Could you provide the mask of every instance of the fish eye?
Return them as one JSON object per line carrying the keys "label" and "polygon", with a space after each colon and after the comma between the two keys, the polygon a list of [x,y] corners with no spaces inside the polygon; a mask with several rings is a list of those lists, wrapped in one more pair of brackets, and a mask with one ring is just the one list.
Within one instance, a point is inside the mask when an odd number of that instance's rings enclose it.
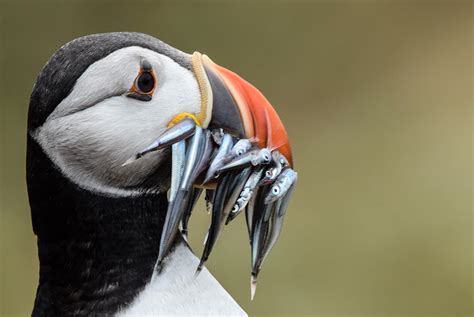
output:
{"label": "fish eye", "polygon": [[243,150],[242,149],[238,149],[236,152],[237,155],[239,156],[243,154]]}
{"label": "fish eye", "polygon": [[280,192],[280,188],[278,186],[274,186],[272,189],[272,193],[275,195],[278,195]]}
{"label": "fish eye", "polygon": [[153,90],[155,86],[155,80],[153,75],[149,72],[142,72],[137,78],[136,82],[137,90],[142,93],[147,94],[153,91]]}
{"label": "fish eye", "polygon": [[269,156],[265,154],[263,157],[264,160],[268,162],[269,160],[270,162],[270,157]]}
{"label": "fish eye", "polygon": [[273,176],[272,175],[272,171],[271,170],[267,170],[266,172],[266,176],[269,177]]}

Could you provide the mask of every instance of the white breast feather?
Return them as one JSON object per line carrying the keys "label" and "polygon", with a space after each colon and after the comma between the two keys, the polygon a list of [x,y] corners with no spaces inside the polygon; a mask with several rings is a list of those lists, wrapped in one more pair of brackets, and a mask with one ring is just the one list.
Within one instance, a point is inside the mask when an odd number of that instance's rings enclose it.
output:
{"label": "white breast feather", "polygon": [[248,316],[243,310],[210,273],[205,267],[197,277],[193,277],[199,261],[186,244],[180,244],[174,251],[167,260],[166,266],[161,274],[153,276],[150,282],[131,304],[131,305],[117,314],[118,317],[160,316]]}

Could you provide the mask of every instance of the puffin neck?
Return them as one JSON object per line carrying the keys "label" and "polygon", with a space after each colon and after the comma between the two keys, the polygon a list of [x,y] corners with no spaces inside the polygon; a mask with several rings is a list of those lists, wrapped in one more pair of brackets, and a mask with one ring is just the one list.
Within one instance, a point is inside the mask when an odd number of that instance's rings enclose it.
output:
{"label": "puffin neck", "polygon": [[166,194],[147,194],[131,197],[107,197],[80,188],[64,177],[55,167],[40,147],[32,138],[28,137],[28,156],[27,163],[28,187],[34,232],[38,237],[38,245],[40,264],[40,278],[33,316],[49,316],[88,315],[92,313],[102,315],[112,314],[132,301],[151,279],[159,250],[159,243],[166,213],[167,205]]}

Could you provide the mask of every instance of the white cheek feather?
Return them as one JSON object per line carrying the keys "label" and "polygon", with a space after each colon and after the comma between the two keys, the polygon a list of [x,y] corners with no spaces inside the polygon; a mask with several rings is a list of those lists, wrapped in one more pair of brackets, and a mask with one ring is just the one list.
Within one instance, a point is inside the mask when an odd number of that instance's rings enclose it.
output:
{"label": "white cheek feather", "polygon": [[[197,113],[200,109],[200,95],[197,83],[192,73],[178,64],[168,57],[146,49],[137,47],[129,47],[117,51],[90,66],[78,80],[69,96],[62,101],[44,123],[33,135],[51,159],[69,179],[84,188],[112,195],[128,195],[136,193],[119,187],[138,185],[159,164],[161,157],[158,153],[154,153],[132,164],[121,167],[126,160],[147,146],[164,131],[168,123],[177,113],[184,112]],[[124,93],[128,91],[138,73],[140,62],[144,58],[150,63],[158,76],[154,97],[149,101],[142,101],[127,97]]]}
{"label": "white cheek feather", "polygon": [[165,268],[158,277],[154,275],[143,291],[137,296],[130,306],[125,308],[117,314],[117,317],[163,316],[248,316],[235,301],[209,272],[205,267],[197,277],[194,276],[199,260],[185,244],[180,244],[176,248],[169,256]]}

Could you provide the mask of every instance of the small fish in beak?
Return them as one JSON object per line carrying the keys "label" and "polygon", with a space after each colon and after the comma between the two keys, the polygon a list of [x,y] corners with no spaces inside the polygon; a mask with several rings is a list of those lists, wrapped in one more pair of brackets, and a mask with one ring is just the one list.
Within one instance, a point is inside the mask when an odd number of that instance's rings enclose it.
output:
{"label": "small fish in beak", "polygon": [[291,186],[296,182],[297,178],[297,173],[289,167],[283,171],[272,186],[265,199],[265,204],[268,204],[274,202],[284,196]]}
{"label": "small fish in beak", "polygon": [[246,139],[240,139],[234,146],[231,151],[232,157],[236,157],[245,154],[252,146],[252,144],[250,140]]}
{"label": "small fish in beak", "polygon": [[171,146],[172,156],[171,185],[169,191],[169,204],[162,233],[158,258],[158,268],[161,269],[163,262],[180,227],[183,235],[187,237],[189,221],[193,208],[205,188],[206,209],[211,212],[211,221],[204,243],[204,249],[196,274],[198,274],[208,259],[223,228],[245,210],[248,231],[251,248],[252,271],[251,278],[251,299],[255,294],[258,275],[264,261],[279,237],[287,207],[297,179],[297,174],[293,169],[293,159],[287,133],[278,115],[268,101],[256,88],[236,74],[214,63],[206,56],[195,52],[192,56],[192,66],[201,94],[201,111],[197,113],[182,112],[176,115],[165,132],[158,137],[156,141],[127,161],[128,164],[149,153]]}
{"label": "small fish in beak", "polygon": [[268,244],[268,242],[272,228],[270,219],[275,213],[276,203],[264,204],[264,193],[269,189],[263,188],[259,192],[255,202],[254,221],[251,232],[251,257],[252,273],[255,283],[262,264],[265,258],[264,255],[264,250]]}
{"label": "small fish in beak", "polygon": [[142,157],[147,154],[161,149],[185,139],[193,135],[195,131],[196,122],[191,118],[186,118],[169,128],[164,132],[151,144],[146,148],[138,153],[133,157],[127,160],[122,166],[127,165]]}
{"label": "small fish in beak", "polygon": [[218,170],[218,174],[229,170],[235,169],[239,169],[250,166],[255,166],[263,164],[268,164],[271,160],[271,151],[266,148],[261,149],[254,149],[247,153],[235,158],[235,159],[224,165]]}
{"label": "small fish in beak", "polygon": [[265,175],[260,182],[260,185],[267,185],[273,183],[284,167],[288,166],[288,162],[284,156],[278,151],[274,151],[273,153],[272,151],[272,166],[265,171]]}
{"label": "small fish in beak", "polygon": [[[281,199],[275,201],[265,205],[262,209],[258,209],[264,211],[257,214],[256,225],[255,229],[252,233],[251,240],[252,277],[251,294],[251,299],[253,299],[257,282],[257,278],[264,261],[277,241],[282,229],[283,222],[285,213],[288,206],[289,200],[294,189],[294,182]],[[261,200],[259,202],[261,205]]]}
{"label": "small fish in beak", "polygon": [[172,173],[171,182],[169,202],[173,201],[177,193],[181,178],[183,174],[185,163],[186,146],[186,142],[184,139],[172,145]]}
{"label": "small fish in beak", "polygon": [[195,125],[195,132],[191,140],[186,153],[185,166],[179,184],[178,190],[174,196],[174,200],[170,201],[161,238],[158,259],[158,267],[161,268],[161,264],[165,256],[169,250],[172,242],[178,230],[179,224],[183,218],[186,208],[192,199],[191,195],[193,186],[199,173],[199,171],[209,158],[211,150],[207,150],[207,145],[210,141],[210,133],[205,133],[201,127]]}
{"label": "small fish in beak", "polygon": [[[203,184],[206,184],[213,180],[218,176],[217,172],[224,164],[224,159],[229,152],[230,152],[232,148],[234,143],[233,138],[230,134],[224,134],[220,140],[220,145],[215,157],[211,163],[207,171]],[[212,134],[216,136],[216,133]]]}
{"label": "small fish in beak", "polygon": [[214,246],[216,241],[226,222],[232,210],[232,208],[248,178],[251,172],[251,168],[247,168],[241,171],[231,171],[222,176],[222,177],[218,182],[213,203],[211,224],[208,233],[200,263],[197,270],[197,274],[201,271],[202,267],[207,260]]}
{"label": "small fish in beak", "polygon": [[[242,155],[246,153],[252,146],[251,141],[247,139],[243,139],[239,140],[232,146],[234,138],[227,134],[222,136],[220,141],[221,145],[214,159],[209,168],[204,181],[203,184],[207,184],[208,183],[219,176],[222,171],[222,166],[231,161],[237,157]],[[231,142],[226,139],[233,140]]]}
{"label": "small fish in beak", "polygon": [[244,187],[232,209],[232,211],[228,219],[227,223],[231,221],[239,215],[240,213],[247,205],[254,192],[255,188],[259,182],[262,176],[263,172],[263,166],[255,168],[245,184]]}

